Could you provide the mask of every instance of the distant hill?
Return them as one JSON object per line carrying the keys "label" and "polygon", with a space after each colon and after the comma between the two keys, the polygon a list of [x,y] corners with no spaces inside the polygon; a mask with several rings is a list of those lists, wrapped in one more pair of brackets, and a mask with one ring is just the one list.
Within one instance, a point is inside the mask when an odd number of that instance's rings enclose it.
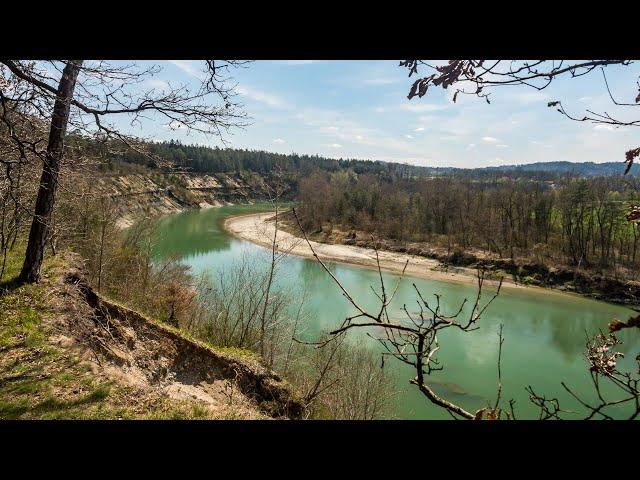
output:
{"label": "distant hill", "polygon": [[[591,177],[596,176],[615,176],[623,174],[625,167],[624,162],[609,162],[603,163],[583,162],[553,161],[551,162],[539,162],[530,164],[501,166],[497,167],[487,167],[483,169],[473,169],[477,170],[501,171],[510,172],[541,172],[568,173],[576,175]],[[629,174],[634,176],[640,174],[640,165],[634,165]]]}

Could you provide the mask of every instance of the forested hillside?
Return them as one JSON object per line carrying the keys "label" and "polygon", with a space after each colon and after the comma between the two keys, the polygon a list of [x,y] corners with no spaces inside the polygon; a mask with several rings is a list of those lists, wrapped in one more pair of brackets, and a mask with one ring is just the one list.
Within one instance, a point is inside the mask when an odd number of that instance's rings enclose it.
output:
{"label": "forested hillside", "polygon": [[[426,175],[439,170],[396,163],[350,159],[336,159],[321,157],[317,155],[282,154],[256,150],[248,150],[190,145],[185,145],[179,142],[170,142],[140,144],[143,149],[138,151],[127,149],[118,154],[107,155],[107,161],[112,163],[116,160],[155,167],[154,158],[165,161],[170,168],[198,173],[212,173],[250,171],[266,175],[277,169],[287,172],[295,172],[302,177],[318,169],[325,171],[335,171],[351,169],[357,173],[374,173],[404,177]],[[101,146],[94,143],[95,152],[106,151],[108,145]]]}
{"label": "forested hillside", "polygon": [[[623,172],[621,168],[621,162],[605,162],[601,163],[585,162],[550,161],[548,162],[540,162],[523,165],[509,165],[497,167],[488,167],[484,170],[491,171],[498,171],[514,173],[535,172],[549,172],[553,173],[592,177],[597,176],[621,176]],[[636,165],[632,165],[627,175],[634,176],[638,175],[640,170],[640,166]]]}
{"label": "forested hillside", "polygon": [[[183,144],[178,141],[141,143],[142,150],[125,149],[115,153],[113,148],[108,155],[109,145],[93,144],[91,148],[106,159],[107,165],[117,161],[140,165],[155,166],[154,157],[163,160],[174,169],[183,170],[199,173],[212,173],[250,171],[262,174],[267,174],[279,169],[285,172],[294,172],[303,178],[316,170],[331,172],[350,170],[358,174],[371,173],[387,177],[410,178],[440,176],[452,176],[483,179],[498,178],[502,176],[547,180],[571,176],[621,176],[623,171],[619,162],[596,163],[590,162],[570,162],[554,161],[524,165],[508,165],[497,167],[473,168],[466,169],[446,167],[416,166],[402,163],[356,159],[328,158],[316,155],[285,154],[256,150],[211,147]],[[637,175],[640,167],[634,164],[629,175]],[[76,136],[75,140],[82,143],[86,149],[89,142]]]}

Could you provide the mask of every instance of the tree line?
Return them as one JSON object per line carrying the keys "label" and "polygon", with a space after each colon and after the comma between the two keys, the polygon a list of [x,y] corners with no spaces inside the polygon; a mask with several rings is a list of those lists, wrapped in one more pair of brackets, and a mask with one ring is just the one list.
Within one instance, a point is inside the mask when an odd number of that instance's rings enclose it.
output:
{"label": "tree line", "polygon": [[369,172],[378,174],[400,176],[413,176],[425,174],[424,168],[403,164],[367,160],[326,158],[318,155],[293,154],[285,154],[256,150],[211,147],[198,145],[186,145],[178,141],[172,140],[168,142],[149,142],[144,144],[146,151],[127,150],[111,158],[130,163],[155,166],[149,154],[161,158],[174,168],[200,173],[220,173],[244,171],[251,171],[262,174],[267,174],[277,169],[288,172],[294,171],[303,176],[317,169],[330,172],[351,169],[359,173]]}
{"label": "tree line", "polygon": [[389,180],[373,174],[359,175],[352,171],[330,173],[318,171],[301,181],[299,187],[300,211],[305,228],[314,230],[339,228],[358,230],[401,242],[428,242],[438,246],[446,247],[448,251],[478,249],[501,258],[530,258],[542,264],[560,260],[574,266],[595,267],[602,269],[636,268],[640,259],[638,253],[640,233],[624,218],[630,203],[637,202],[639,196],[635,180],[625,177],[572,178],[553,181],[545,181],[505,178],[487,181],[451,176],[435,178],[410,179],[394,177]]}
{"label": "tree line", "polygon": [[[487,181],[494,181],[504,177],[545,181],[567,177],[620,175],[619,164],[612,162],[603,164],[558,162],[478,168],[433,167],[375,160],[332,158],[314,155],[292,153],[288,154],[258,150],[214,147],[184,144],[178,140],[159,142],[138,142],[139,149],[117,148],[114,142],[99,142],[75,132],[69,135],[69,142],[81,149],[103,159],[106,168],[125,164],[202,173],[254,172],[265,176],[276,170],[302,177],[310,175],[316,171],[334,172],[351,170],[358,174],[371,173],[386,178],[425,178],[446,176]],[[634,176],[637,172],[635,167],[631,172]]]}

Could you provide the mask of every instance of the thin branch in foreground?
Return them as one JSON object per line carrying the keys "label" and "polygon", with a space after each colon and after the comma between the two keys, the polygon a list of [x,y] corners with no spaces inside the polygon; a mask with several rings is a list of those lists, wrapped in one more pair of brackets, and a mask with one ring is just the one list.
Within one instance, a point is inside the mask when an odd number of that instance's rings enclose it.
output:
{"label": "thin branch in foreground", "polygon": [[[375,293],[381,305],[376,314],[371,313],[363,308],[320,258],[307,236],[297,212],[293,208],[293,213],[302,235],[313,255],[358,313],[349,317],[337,328],[329,332],[330,338],[313,344],[319,347],[324,347],[343,334],[353,329],[382,328],[385,335],[376,339],[384,349],[383,356],[388,355],[414,368],[416,375],[410,382],[432,403],[446,410],[450,415],[468,419],[482,419],[486,408],[478,410],[475,414],[438,395],[428,384],[428,376],[433,373],[442,369],[435,355],[441,349],[438,337],[439,331],[448,328],[456,328],[466,332],[477,329],[476,324],[484,312],[499,294],[502,283],[501,278],[496,293],[482,306],[481,299],[485,276],[484,270],[479,269],[477,274],[478,288],[477,294],[469,315],[466,321],[457,321],[467,301],[463,301],[455,314],[448,315],[441,312],[440,296],[436,294],[437,303],[435,307],[429,304],[414,284],[419,300],[420,312],[417,318],[409,313],[405,305],[403,309],[410,323],[393,320],[388,313],[388,308],[398,289],[399,280],[391,295],[387,295],[377,244],[373,242],[376,258],[376,266],[380,283],[380,294]],[[494,413],[499,411],[498,405],[501,394],[501,372],[499,366],[499,391]],[[358,318],[367,318],[371,321],[352,322]],[[404,276],[408,262],[405,262],[400,279]],[[501,329],[499,358],[501,359],[502,329]],[[428,311],[431,315],[425,316]]]}

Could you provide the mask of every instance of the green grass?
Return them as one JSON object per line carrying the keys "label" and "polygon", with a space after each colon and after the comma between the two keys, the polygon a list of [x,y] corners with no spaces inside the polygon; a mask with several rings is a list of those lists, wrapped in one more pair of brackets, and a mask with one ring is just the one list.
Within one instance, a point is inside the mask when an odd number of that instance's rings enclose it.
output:
{"label": "green grass", "polygon": [[222,353],[226,353],[234,356],[246,359],[254,360],[258,361],[260,358],[260,353],[256,352],[249,349],[234,347],[222,347],[214,346],[205,341],[213,349]]}
{"label": "green grass", "polygon": [[[17,341],[21,342],[30,347],[36,347],[42,343],[43,337],[39,324],[44,307],[42,295],[44,291],[36,285],[26,285],[20,286],[17,281],[21,266],[22,249],[17,248],[9,253],[3,277],[0,282],[0,349],[4,350],[15,345]],[[51,269],[47,264],[42,271],[46,272]]]}
{"label": "green grass", "polygon": [[202,404],[173,400],[159,394],[147,393],[142,396],[140,390],[113,382],[103,377],[95,375],[87,362],[82,362],[71,352],[50,342],[50,333],[42,320],[55,314],[50,304],[51,286],[64,265],[63,255],[46,259],[42,271],[43,281],[39,284],[20,285],[15,281],[20,272],[23,248],[15,248],[8,256],[4,275],[0,282],[0,419],[183,419],[212,418],[212,412]]}
{"label": "green grass", "polygon": [[536,283],[536,279],[532,276],[525,276],[520,278],[521,283],[525,285],[529,285],[534,284]]}
{"label": "green grass", "polygon": [[[5,285],[10,284],[16,279],[20,272],[22,265],[22,261],[25,249],[25,244],[17,244],[13,250],[9,251],[6,259],[5,266],[2,278],[0,278],[0,290],[2,290]],[[1,257],[0,261],[2,261]]]}

